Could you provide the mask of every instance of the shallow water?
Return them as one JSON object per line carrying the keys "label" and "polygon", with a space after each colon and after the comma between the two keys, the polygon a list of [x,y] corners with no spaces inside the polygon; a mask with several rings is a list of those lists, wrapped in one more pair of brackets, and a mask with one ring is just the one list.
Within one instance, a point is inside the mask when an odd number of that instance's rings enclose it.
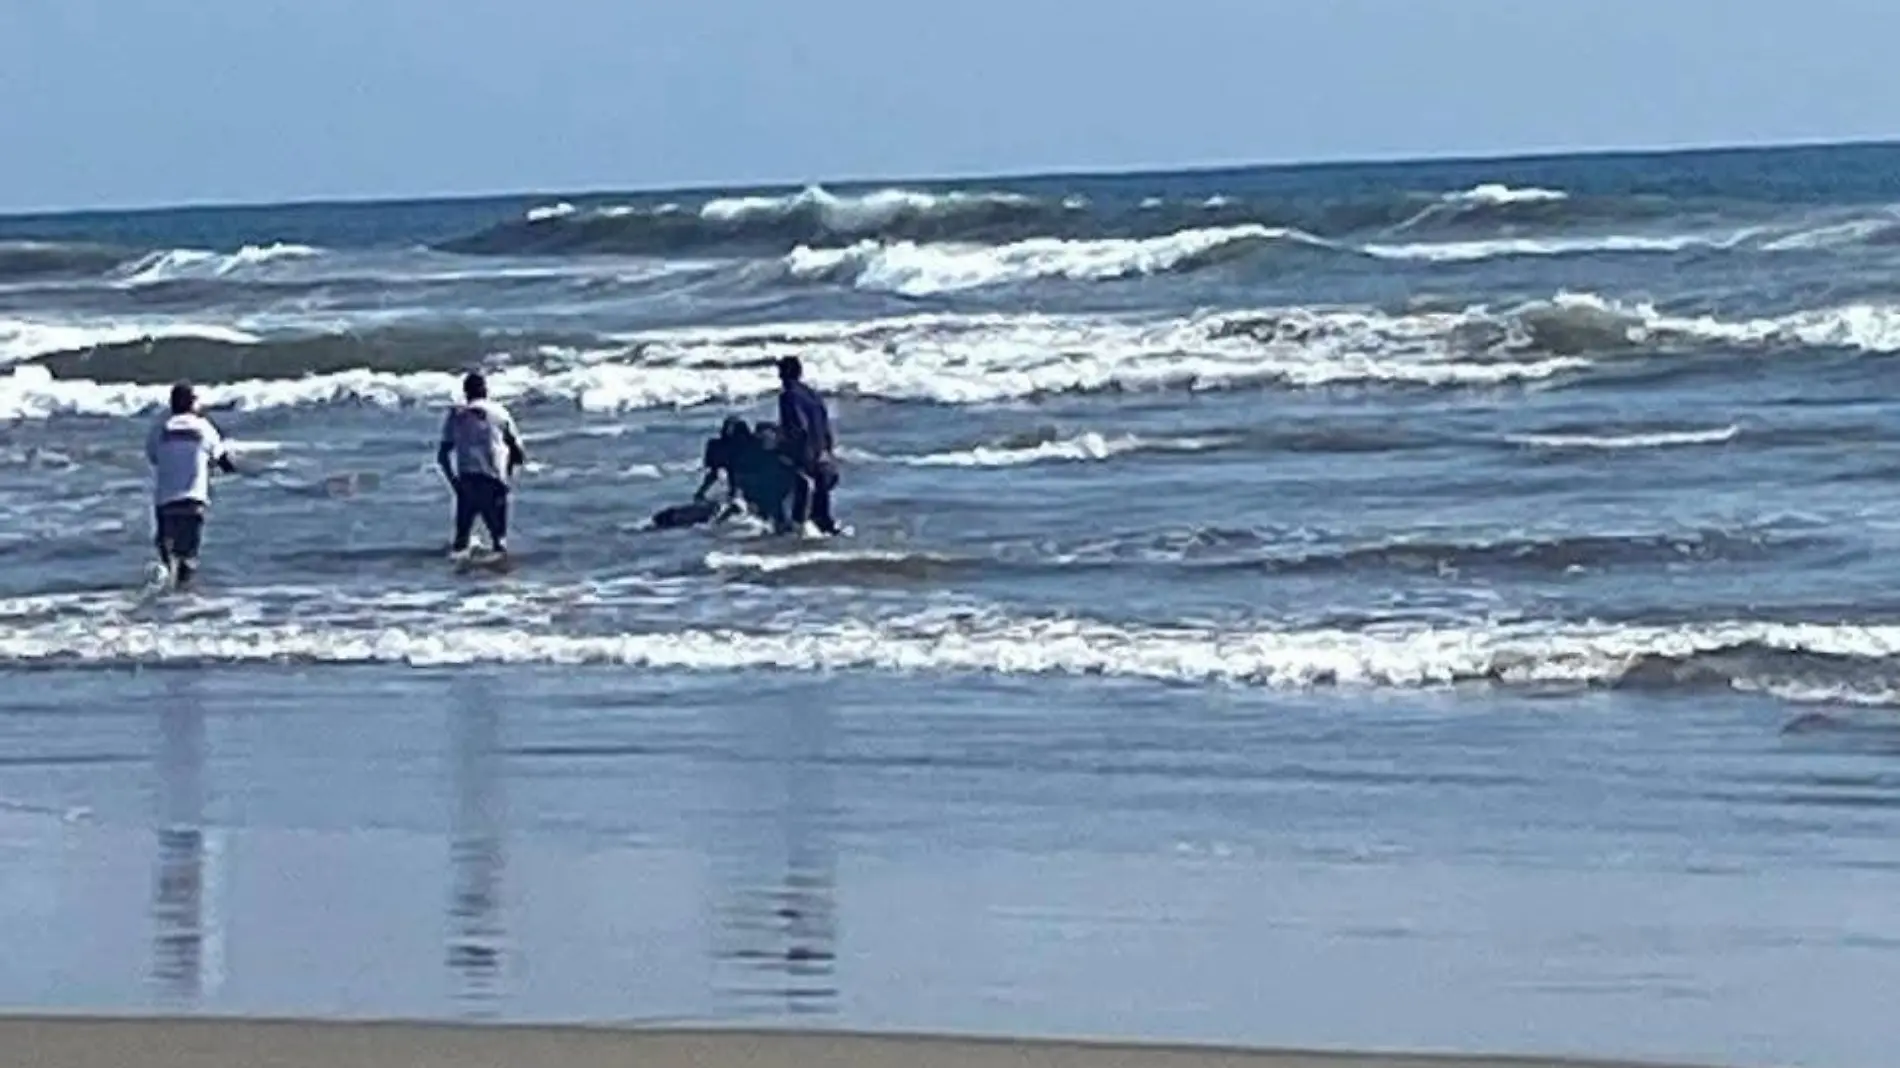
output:
{"label": "shallow water", "polygon": [[[1894,815],[1900,601],[1888,594],[1900,514],[1881,489],[1900,467],[1888,354],[1899,348],[1896,149],[1060,179],[955,189],[569,198],[400,205],[325,206],[0,220],[0,506],[0,800],[2,997],[21,1005],[605,1019],[717,1019],[1678,1057],[1755,1064],[1880,1065],[1896,1034],[1872,1002],[1900,968]],[[700,442],[727,410],[768,413],[771,359],[795,351],[831,398],[845,451],[844,540],[780,541],[747,529],[652,533],[645,517],[691,492]],[[448,509],[430,449],[460,369],[484,361],[530,438],[512,575],[455,575],[442,559]],[[219,483],[199,593],[143,595],[149,521],[138,442],[166,381],[200,380],[247,473]]]}

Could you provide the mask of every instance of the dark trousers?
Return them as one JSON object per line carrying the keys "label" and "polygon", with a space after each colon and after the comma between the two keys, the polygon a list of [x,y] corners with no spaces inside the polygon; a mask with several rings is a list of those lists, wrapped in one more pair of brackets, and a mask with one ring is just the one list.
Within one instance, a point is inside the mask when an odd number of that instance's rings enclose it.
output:
{"label": "dark trousers", "polygon": [[788,506],[795,495],[798,479],[787,463],[768,458],[767,464],[762,466],[741,482],[739,492],[749,512],[770,523],[775,532],[782,533],[789,531],[792,527]]}
{"label": "dark trousers", "polygon": [[840,478],[834,461],[826,458],[795,470],[791,523],[797,527],[808,520],[826,534],[837,534],[837,525],[832,515],[831,495]]}
{"label": "dark trousers", "polygon": [[189,578],[201,549],[203,529],[207,513],[206,504],[193,500],[181,500],[160,505],[155,510],[155,544],[161,563],[174,569],[180,580]]}
{"label": "dark trousers", "polygon": [[487,531],[492,546],[501,549],[507,536],[509,488],[505,482],[491,476],[472,474],[458,476],[454,483],[455,505],[454,536],[451,550],[458,553],[468,549],[474,524],[479,517]]}

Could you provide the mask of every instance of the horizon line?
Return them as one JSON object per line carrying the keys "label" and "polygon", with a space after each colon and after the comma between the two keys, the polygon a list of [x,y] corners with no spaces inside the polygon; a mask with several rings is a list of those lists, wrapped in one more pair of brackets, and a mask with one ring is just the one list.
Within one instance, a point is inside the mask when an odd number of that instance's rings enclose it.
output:
{"label": "horizon line", "polygon": [[1584,148],[1539,147],[1494,151],[1451,150],[1425,154],[1375,153],[1326,157],[1213,161],[1206,160],[1179,165],[1127,164],[949,172],[846,176],[719,183],[708,179],[586,188],[482,190],[442,193],[403,193],[316,195],[275,200],[238,198],[146,203],[0,208],[0,221],[69,219],[100,215],[156,215],[180,212],[447,204],[541,197],[591,198],[618,195],[651,196],[765,191],[815,187],[859,187],[880,184],[938,185],[951,183],[1048,181],[1069,178],[1105,179],[1168,175],[1208,175],[1254,171],[1326,170],[1411,164],[1482,164],[1515,165],[1573,159],[1700,156],[1801,150],[1900,147],[1900,134],[1881,137],[1827,138],[1780,141],[1689,142],[1664,145],[1599,146]]}

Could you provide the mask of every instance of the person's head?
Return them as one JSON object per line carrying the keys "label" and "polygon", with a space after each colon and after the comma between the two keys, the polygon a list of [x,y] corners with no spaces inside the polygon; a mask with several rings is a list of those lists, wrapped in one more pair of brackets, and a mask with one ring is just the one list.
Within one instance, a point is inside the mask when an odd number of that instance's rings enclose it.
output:
{"label": "person's head", "polygon": [[464,376],[462,385],[465,398],[471,402],[486,399],[488,395],[488,389],[485,377],[479,372],[470,372]]}
{"label": "person's head", "polygon": [[752,437],[752,430],[743,418],[735,416],[728,416],[723,422],[719,433],[720,438],[729,441],[734,441],[746,439]]}
{"label": "person's head", "polygon": [[172,414],[186,414],[195,411],[197,404],[197,399],[194,388],[189,382],[181,381],[176,383],[170,388],[169,405]]}
{"label": "person's head", "polygon": [[797,356],[786,356],[780,358],[776,364],[779,377],[782,383],[791,384],[802,380],[802,363]]}

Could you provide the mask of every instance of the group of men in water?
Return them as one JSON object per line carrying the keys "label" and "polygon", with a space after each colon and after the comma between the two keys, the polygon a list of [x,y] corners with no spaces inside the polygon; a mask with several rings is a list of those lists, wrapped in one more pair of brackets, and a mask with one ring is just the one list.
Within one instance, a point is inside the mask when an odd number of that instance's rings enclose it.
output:
{"label": "group of men in water", "polygon": [[[655,519],[656,526],[676,527],[711,521],[736,511],[747,512],[770,523],[777,534],[814,528],[825,535],[838,533],[830,497],[839,480],[834,437],[825,400],[804,380],[801,360],[789,355],[776,362],[780,383],[776,424],[729,417],[703,451],[705,474],[691,505],[663,510]],[[484,375],[472,371],[463,380],[464,399],[444,416],[436,460],[455,497],[451,553],[467,554],[477,520],[484,526],[493,553],[506,555],[512,482],[528,459],[511,412],[490,396]],[[216,426],[199,412],[196,391],[183,381],[171,387],[168,414],[152,426],[145,448],[153,472],[155,543],[159,560],[179,586],[189,582],[196,569],[209,502],[211,470],[236,473],[230,450]],[[723,475],[729,491],[723,505],[707,498]]]}
{"label": "group of men in water", "polygon": [[[691,505],[664,510],[655,517],[656,526],[681,526],[706,521],[724,512],[745,511],[770,523],[776,533],[785,533],[810,526],[827,535],[839,531],[831,507],[831,494],[839,479],[828,409],[817,393],[803,380],[800,360],[788,356],[777,363],[781,382],[777,421],[750,425],[737,415],[726,418],[717,437],[707,441],[703,456],[704,476]],[[710,507],[707,497],[723,476],[727,485],[727,505]]]}

